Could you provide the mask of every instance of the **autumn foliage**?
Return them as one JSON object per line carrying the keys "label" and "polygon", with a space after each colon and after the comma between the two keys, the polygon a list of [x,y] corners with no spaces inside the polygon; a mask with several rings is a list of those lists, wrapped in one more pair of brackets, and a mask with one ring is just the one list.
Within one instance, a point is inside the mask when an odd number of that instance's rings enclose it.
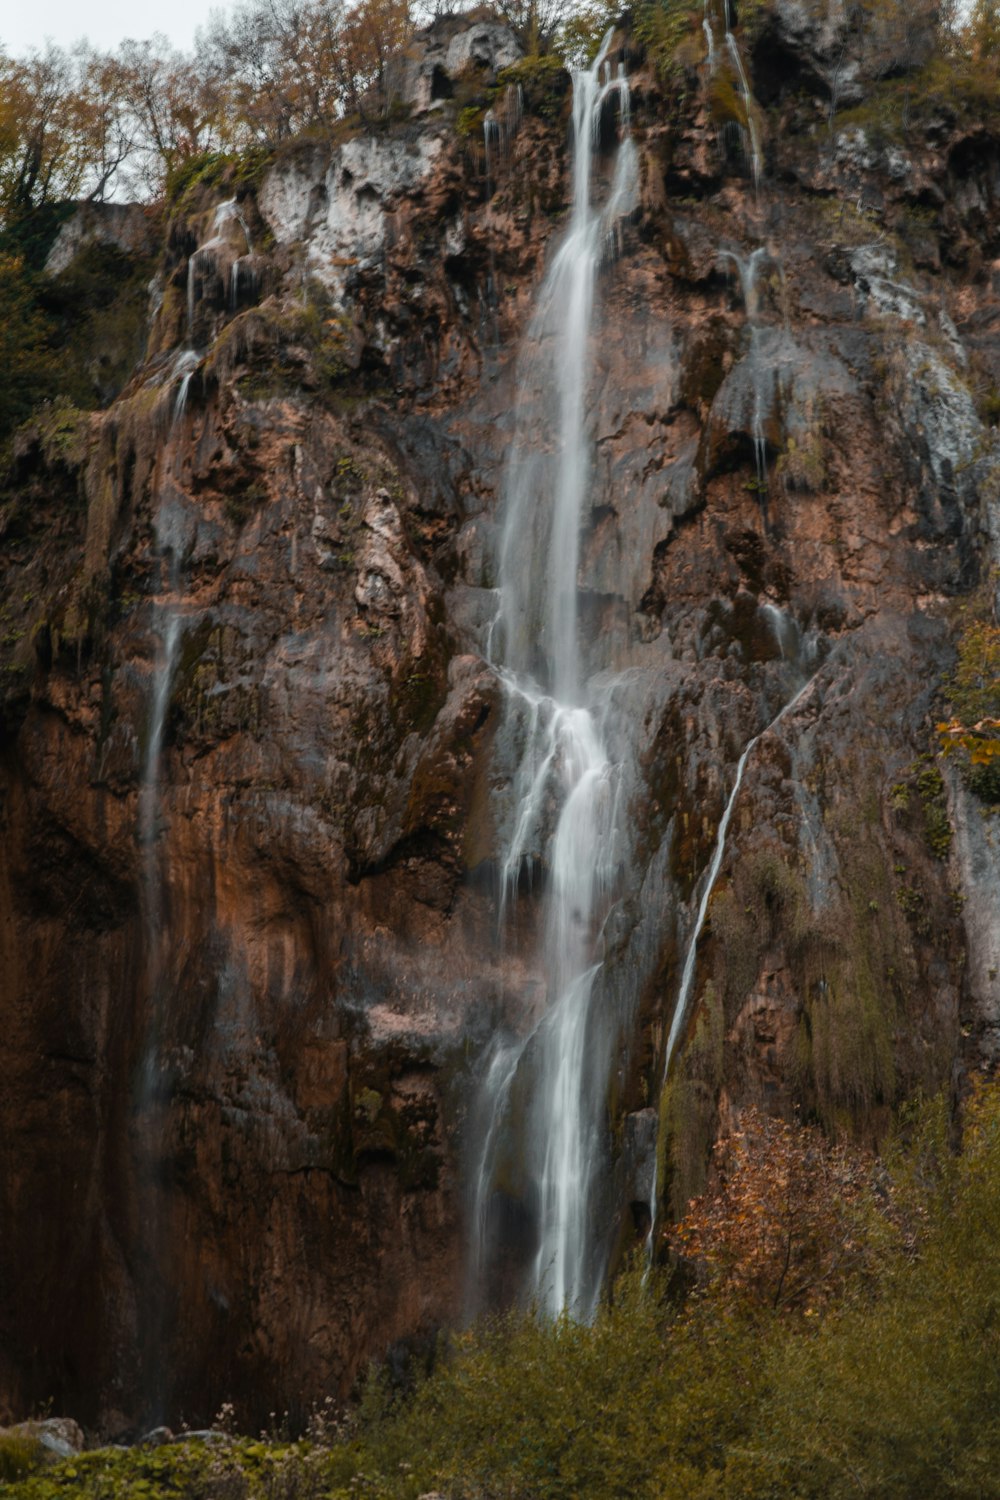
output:
{"label": "autumn foliage", "polygon": [[112,194],[154,198],[183,161],[209,151],[240,152],[255,146],[273,147],[306,131],[328,135],[345,116],[354,113],[367,120],[382,118],[393,105],[385,76],[389,56],[403,46],[414,28],[410,0],[246,0],[226,16],[215,12],[189,55],[175,51],[163,36],[147,41],[125,40],[114,53],[102,53],[83,43],[68,49],[50,45],[21,59],[0,54],[0,230],[49,202],[70,199],[101,200]]}
{"label": "autumn foliage", "polygon": [[672,1253],[693,1272],[702,1289],[718,1300],[746,1301],[778,1311],[813,1313],[863,1267],[867,1252],[861,1232],[862,1211],[873,1190],[874,1159],[853,1145],[830,1143],[817,1128],[799,1125],[749,1109],[739,1129],[718,1141],[712,1161],[717,1188],[692,1201],[684,1218],[664,1233]]}

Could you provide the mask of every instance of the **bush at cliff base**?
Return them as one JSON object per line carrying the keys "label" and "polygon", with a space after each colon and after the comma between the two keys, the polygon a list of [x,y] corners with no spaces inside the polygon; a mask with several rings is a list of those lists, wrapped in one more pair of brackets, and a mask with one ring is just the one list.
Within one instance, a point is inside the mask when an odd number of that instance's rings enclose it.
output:
{"label": "bush at cliff base", "polygon": [[782,1312],[753,1295],[733,1297],[733,1280],[706,1285],[681,1306],[637,1275],[622,1278],[591,1326],[510,1315],[450,1339],[432,1374],[404,1399],[374,1374],[348,1430],[327,1443],[248,1441],[90,1454],[7,1485],[10,1494],[40,1500],[77,1494],[109,1500],[167,1495],[295,1500],[366,1495],[412,1500],[433,1491],[448,1497],[559,1500],[575,1497],[833,1497],[1000,1497],[1000,1092],[993,1084],[977,1090],[966,1107],[962,1153],[949,1147],[947,1111],[940,1100],[907,1113],[897,1142],[877,1169],[865,1209],[849,1226],[871,1249],[857,1275],[836,1297]]}

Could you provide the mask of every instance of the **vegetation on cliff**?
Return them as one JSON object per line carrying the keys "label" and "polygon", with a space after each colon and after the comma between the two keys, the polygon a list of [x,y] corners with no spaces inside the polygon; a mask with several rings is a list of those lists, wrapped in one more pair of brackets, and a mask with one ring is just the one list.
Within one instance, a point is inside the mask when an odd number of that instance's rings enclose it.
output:
{"label": "vegetation on cliff", "polygon": [[1000,628],[995,621],[992,591],[984,590],[963,607],[958,643],[958,662],[948,691],[953,717],[938,726],[945,753],[959,752],[964,773],[973,791],[986,803],[1000,803]]}
{"label": "vegetation on cliff", "polygon": [[411,1500],[432,1490],[447,1496],[568,1500],[572,1497],[835,1497],[868,1494],[908,1500],[917,1493],[981,1498],[1000,1494],[994,1461],[999,1397],[996,1309],[1000,1296],[1000,1088],[979,1086],[966,1106],[962,1151],[951,1148],[946,1102],[940,1099],[906,1110],[883,1160],[827,1145],[818,1133],[752,1116],[720,1152],[721,1190],[697,1203],[670,1237],[674,1250],[672,1278],[626,1276],[590,1327],[515,1313],[454,1336],[440,1346],[433,1371],[401,1386],[384,1371],[371,1374],[358,1408],[339,1425],[321,1412],[297,1441],[276,1430],[254,1440],[221,1434],[164,1447],[93,1451],[49,1468],[21,1437],[0,1445],[10,1493],[26,1500],[197,1495],[209,1500],[305,1500],[365,1495]]}
{"label": "vegetation on cliff", "polygon": [[[820,774],[812,786],[844,886],[828,901],[828,928],[812,922],[802,869],[782,854],[744,855],[711,904],[710,981],[662,1107],[675,1231],[669,1285],[624,1279],[592,1327],[514,1316],[452,1338],[413,1389],[373,1376],[358,1410],[336,1435],[319,1422],[306,1439],[226,1440],[116,1453],[105,1450],[32,1475],[40,1454],[22,1439],[0,1449],[0,1473],[31,1497],[188,1494],[222,1498],[443,1492],[457,1496],[1000,1494],[989,1464],[995,1421],[995,1234],[1000,1225],[1000,1105],[988,1090],[969,1106],[964,1155],[950,1153],[943,1103],[905,1121],[886,1161],[748,1111],[711,1161],[716,1191],[688,1206],[704,1182],[727,1066],[722,1050],[748,996],[784,941],[799,1000],[797,1097],[831,1135],[877,1139],[903,1094],[952,1076],[955,1055],[923,1033],[955,1035],[954,1016],[926,1014],[922,943],[934,933],[944,954],[951,930],[919,883],[922,854],[944,866],[952,839],[944,778],[923,754],[882,790],[853,772],[847,806],[834,810]],[[173,215],[158,357],[179,337],[193,246],[224,194],[252,200],[264,167],[295,142],[342,140],[366,123],[381,135],[397,127],[383,41],[406,42],[412,19],[404,7],[371,0],[347,12],[287,4],[265,10],[249,6],[213,28],[218,72],[198,77],[149,50],[134,54],[122,120],[141,120],[128,150],[85,105],[112,76],[81,52],[40,135],[22,81],[48,86],[36,63],[0,66],[0,294],[5,310],[0,439],[22,424],[12,452],[40,453],[35,485],[82,514],[86,411],[114,400],[143,350],[149,260],[93,245],[55,278],[40,271],[70,192],[100,198],[120,170]],[[215,549],[259,512],[278,514],[278,484],[302,483],[315,553],[346,619],[361,551],[382,533],[364,519],[364,476],[345,447],[334,471],[345,481],[306,484],[298,430],[279,448],[258,408],[294,396],[279,420],[299,422],[365,372],[349,317],[303,276],[295,298],[248,309],[219,275],[207,354],[190,399],[199,412],[225,393],[218,461],[191,486],[203,513],[216,506]],[[856,120],[888,139],[941,106],[943,79],[960,77],[989,131],[996,115],[995,11],[983,0],[966,28],[938,29],[940,51],[923,63],[911,53],[899,9],[883,1],[868,15],[892,58]],[[382,807],[403,739],[425,737],[443,707],[447,649],[435,615],[432,648],[423,660],[401,653],[381,719],[368,698],[353,735],[366,748],[362,816]],[[987,598],[962,623],[946,736],[966,752],[969,783],[988,801],[997,801],[998,634]],[[173,709],[190,750],[259,727],[260,683],[223,695],[223,637],[206,619],[184,647]],[[533,5],[505,10],[534,53],[496,81],[522,86],[525,107],[560,134],[569,94],[554,45],[585,55],[609,16],[598,6],[557,22]],[[673,100],[698,98],[702,8],[646,0],[634,31]],[[453,762],[442,757],[415,776],[401,848],[423,901],[428,878],[413,834],[461,833]],[[368,1079],[354,1093],[355,1135],[407,1189],[437,1176],[436,1157],[386,1139],[387,1096]],[[781,473],[790,503],[837,490],[826,463],[832,430],[811,440],[789,437]],[[41,523],[24,478],[2,522],[29,553]],[[391,652],[393,600],[358,617],[354,646]],[[477,81],[473,104],[458,91],[441,116],[479,131],[489,97]],[[739,340],[731,336],[690,405],[709,410]],[[691,782],[690,889],[710,830]],[[433,317],[419,265],[398,256],[424,303],[410,326],[431,345]],[[390,869],[383,848],[359,856],[349,840],[352,882]],[[714,123],[747,123],[745,102],[716,88]],[[58,649],[61,616],[45,616],[36,633],[39,663]],[[125,491],[136,473],[126,411],[116,463]],[[322,805],[330,823],[348,823],[348,795],[331,782]],[[415,508],[405,523],[434,539],[451,521]],[[107,609],[126,613],[141,596],[109,581]],[[463,247],[453,258],[466,290],[478,284],[474,256]],[[748,35],[765,36],[768,0],[740,17]],[[890,837],[914,845],[916,873],[889,858]],[[698,297],[724,299],[718,272],[698,271]],[[499,280],[513,294],[522,275],[506,247]],[[28,658],[27,626],[10,618],[6,641]],[[931,732],[927,721],[903,734],[907,759]],[[160,431],[150,404],[145,442],[151,451]],[[206,545],[198,561],[207,574],[217,561]]]}
{"label": "vegetation on cliff", "polygon": [[[63,398],[91,408],[108,404],[142,354],[145,308],[139,293],[151,269],[142,256],[128,267],[109,253],[56,278],[40,274],[53,238],[75,202],[98,203],[130,196],[150,206],[179,202],[197,184],[224,175],[228,190],[246,191],[276,153],[297,140],[334,141],[348,128],[382,126],[399,111],[399,88],[418,13],[409,0],[364,0],[332,6],[321,0],[245,0],[227,19],[216,13],[188,56],[157,42],[126,41],[113,53],[50,47],[21,58],[0,54],[0,275],[5,309],[4,378],[0,388],[0,441],[43,400]],[[944,114],[990,129],[997,115],[997,0],[981,0],[967,13],[947,7],[913,13],[888,0],[860,7],[851,23],[871,75],[863,100],[844,112],[835,87],[829,114],[893,140]],[[525,106],[552,117],[565,96],[554,76],[560,59],[590,57],[619,12],[605,0],[502,0],[494,11],[513,28],[529,57],[500,80],[525,84]],[[632,16],[633,37],[678,105],[695,96],[704,47],[701,6],[682,0],[640,0]],[[744,123],[745,108],[725,68],[712,71],[709,85],[714,119]],[[757,45],[780,8],[776,0],[758,0],[738,18],[748,42]],[[458,128],[478,127],[493,90],[459,90]],[[104,318],[103,341],[120,334],[99,375],[85,357],[95,334],[95,313]]]}

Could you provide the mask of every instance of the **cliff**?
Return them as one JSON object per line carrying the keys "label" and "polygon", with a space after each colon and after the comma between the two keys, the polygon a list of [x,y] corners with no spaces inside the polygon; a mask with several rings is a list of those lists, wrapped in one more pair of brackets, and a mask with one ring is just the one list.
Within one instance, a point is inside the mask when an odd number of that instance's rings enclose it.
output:
{"label": "cliff", "polygon": [[[520,56],[507,28],[483,21],[440,25],[399,64],[402,107],[391,123],[290,146],[261,166],[209,158],[174,184],[158,250],[144,359],[103,410],[47,409],[17,435],[4,490],[0,905],[0,1020],[4,1036],[0,1379],[13,1410],[45,1400],[112,1434],[160,1414],[202,1422],[227,1398],[251,1421],[349,1387],[368,1358],[459,1318],[468,1303],[468,1186],[482,1132],[480,1083],[494,1036],[524,1034],[537,1006],[546,844],[499,935],[495,885],[520,752],[490,657],[504,464],[514,438],[521,340],[569,203],[568,74]],[[704,1184],[713,1140],[751,1104],[877,1143],[899,1101],[915,1091],[958,1090],[967,1070],[996,1062],[1000,1016],[1000,862],[991,808],[937,750],[956,631],[1000,560],[995,394],[1000,383],[1000,122],[934,90],[921,46],[886,74],[874,39],[781,2],[739,33],[754,96],[708,65],[698,20],[675,49],[623,31],[610,48],[629,76],[638,191],[599,273],[588,428],[593,467],[578,579],[586,670],[606,683],[627,831],[601,940],[604,1188],[611,1265],[646,1233],[653,1154],[664,1208],[678,1209]],[[479,1296],[509,1295],[532,1252],[530,1212],[516,1165],[491,1185],[498,1234]],[[664,1053],[699,895],[742,754],[754,736],[708,907],[679,1048],[661,1098]],[[58,243],[57,271],[96,230]],[[599,146],[610,163],[621,120],[607,119]]]}

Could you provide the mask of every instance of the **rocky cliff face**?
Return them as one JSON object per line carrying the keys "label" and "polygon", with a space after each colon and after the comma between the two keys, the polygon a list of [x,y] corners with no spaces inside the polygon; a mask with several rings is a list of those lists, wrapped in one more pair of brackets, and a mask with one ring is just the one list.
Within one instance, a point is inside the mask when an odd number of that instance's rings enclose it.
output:
{"label": "rocky cliff face", "polygon": [[[0,1361],[12,1408],[51,1398],[89,1423],[123,1431],[154,1412],[201,1421],[230,1398],[252,1419],[349,1386],[367,1358],[457,1317],[465,1302],[464,1170],[483,1048],[496,1027],[523,1028],[537,982],[528,945],[545,879],[519,900],[514,934],[497,942],[494,863],[515,761],[485,643],[494,603],[499,482],[511,437],[519,339],[567,204],[566,75],[523,64],[501,81],[485,160],[476,109],[517,46],[501,26],[450,24],[405,60],[409,120],[286,153],[256,179],[192,180],[171,206],[145,362],[109,410],[88,417],[49,411],[19,437],[5,499],[0,966],[4,1061]],[[870,122],[830,123],[830,90],[874,90],[845,19],[833,41],[794,7],[778,7],[750,48],[765,174],[757,192],[713,73],[696,55],[665,86],[637,43],[614,43],[632,78],[641,197],[602,273],[593,407],[594,479],[580,578],[591,670],[613,674],[632,848],[606,935],[603,977],[614,1057],[607,1120],[620,1250],[641,1230],[664,1048],[698,891],[742,750],[755,735],[700,950],[686,1035],[659,1108],[662,1185],[676,1208],[703,1182],[713,1137],[751,1101],[876,1140],[905,1092],[949,1086],[997,1051],[1000,882],[992,818],[935,754],[936,695],[953,659],[954,608],[1000,559],[999,454],[974,393],[1000,384],[998,138],[945,104],[915,116],[901,142]]]}

